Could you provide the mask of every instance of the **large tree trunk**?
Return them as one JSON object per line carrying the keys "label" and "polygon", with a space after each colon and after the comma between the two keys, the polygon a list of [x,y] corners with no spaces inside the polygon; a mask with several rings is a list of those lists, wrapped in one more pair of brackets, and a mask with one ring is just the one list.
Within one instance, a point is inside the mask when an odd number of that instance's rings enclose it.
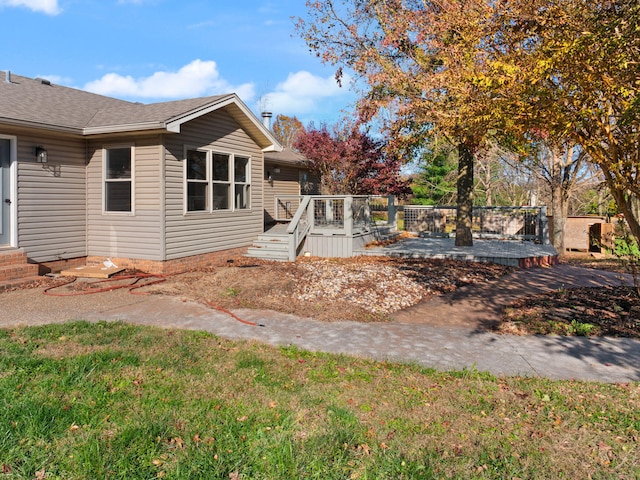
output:
{"label": "large tree trunk", "polygon": [[457,206],[455,246],[473,246],[472,229],[473,194],[474,172],[474,158],[475,148],[471,145],[467,143],[461,143],[458,147],[458,167],[457,190]]}
{"label": "large tree trunk", "polygon": [[631,234],[640,246],[640,218],[637,212],[638,208],[634,208],[638,205],[638,198],[633,195],[628,195],[627,190],[619,186],[610,171],[603,164],[599,164],[605,176],[605,182],[609,189],[615,201],[618,208],[623,215],[630,230]]}
{"label": "large tree trunk", "polygon": [[551,183],[551,207],[552,213],[553,245],[559,255],[563,255],[565,251],[565,241],[564,243],[566,221],[568,216],[568,203],[563,186],[562,184]]}
{"label": "large tree trunk", "polygon": [[568,213],[568,207],[569,193],[573,179],[570,175],[566,175],[573,161],[573,146],[564,152],[562,147],[558,145],[552,145],[549,150],[550,160],[550,176],[548,180],[551,193],[551,209],[553,217],[552,221],[553,235],[553,245],[557,252],[562,256],[565,252],[565,230]]}

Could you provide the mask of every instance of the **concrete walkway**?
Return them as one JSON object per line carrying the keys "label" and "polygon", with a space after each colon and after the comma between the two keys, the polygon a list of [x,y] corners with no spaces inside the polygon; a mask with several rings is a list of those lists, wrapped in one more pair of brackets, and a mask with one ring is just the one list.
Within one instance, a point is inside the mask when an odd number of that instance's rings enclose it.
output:
{"label": "concrete walkway", "polygon": [[45,297],[40,289],[0,293],[0,327],[41,324],[80,319],[92,320],[118,320],[139,324],[173,328],[204,330],[229,339],[249,339],[276,345],[294,345],[303,349],[353,355],[376,359],[413,363],[441,370],[477,369],[499,375],[539,376],[554,379],[573,379],[612,382],[640,381],[640,341],[630,339],[496,335],[487,331],[487,327],[496,321],[500,306],[518,296],[552,289],[582,285],[616,285],[630,280],[614,274],[563,265],[555,267],[520,270],[487,285],[466,287],[452,294],[428,301],[396,314],[394,323],[320,322],[269,311],[233,310],[242,319],[255,322],[263,326],[250,326],[200,304],[169,297],[131,295],[124,290],[79,297]]}

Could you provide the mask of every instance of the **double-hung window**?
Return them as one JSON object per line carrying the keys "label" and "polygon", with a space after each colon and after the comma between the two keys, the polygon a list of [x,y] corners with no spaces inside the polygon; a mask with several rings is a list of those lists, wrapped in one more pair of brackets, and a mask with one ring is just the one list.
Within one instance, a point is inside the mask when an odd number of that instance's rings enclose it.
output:
{"label": "double-hung window", "polygon": [[104,212],[133,212],[133,148],[129,146],[126,147],[108,147],[104,149]]}
{"label": "double-hung window", "polygon": [[231,187],[230,173],[231,173],[229,166],[231,156],[226,154],[212,153],[212,161],[213,165],[212,170],[213,174],[212,178],[213,186],[213,202],[212,206],[213,210],[225,210],[230,208],[230,204],[229,199]]}
{"label": "double-hung window", "polygon": [[240,156],[234,156],[234,209],[245,209],[249,208],[250,195],[249,186],[249,169],[250,165],[249,158]]}
{"label": "double-hung window", "polygon": [[189,150],[186,157],[187,197],[188,201],[187,206],[187,211],[208,211],[209,207],[209,195],[208,172],[207,152],[198,150]]}
{"label": "double-hung window", "polygon": [[185,157],[186,161],[185,175],[186,201],[186,212],[210,212],[220,210],[241,210],[250,208],[250,159],[244,156],[194,149],[187,149]]}

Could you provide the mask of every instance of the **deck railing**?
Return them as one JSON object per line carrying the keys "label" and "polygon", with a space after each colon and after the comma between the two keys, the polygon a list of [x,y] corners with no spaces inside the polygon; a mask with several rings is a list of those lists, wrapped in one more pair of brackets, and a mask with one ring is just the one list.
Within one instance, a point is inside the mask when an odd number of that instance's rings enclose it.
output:
{"label": "deck railing", "polygon": [[[312,233],[340,234],[351,235],[369,231],[372,223],[369,196],[341,195],[315,195],[309,196],[310,222],[310,228]],[[275,198],[276,221],[291,221],[302,206],[302,200],[308,196],[280,195]]]}
{"label": "deck railing", "polygon": [[275,206],[276,220],[281,222],[286,221],[290,222],[287,231],[289,238],[289,256],[292,261],[296,258],[298,248],[308,234],[323,235],[340,235],[348,237],[364,234],[371,231],[375,224],[371,214],[371,199],[375,202],[376,210],[381,210],[383,204],[388,211],[386,223],[395,222],[395,214],[393,198],[346,195],[319,195],[307,196],[281,195],[275,197]]}
{"label": "deck railing", "polygon": [[309,205],[311,201],[311,196],[305,196],[301,199],[300,204],[287,229],[289,248],[288,246],[289,260],[294,262],[300,245],[308,233],[311,227],[309,220]]}
{"label": "deck railing", "polygon": [[[491,238],[540,241],[545,244],[549,243],[546,207],[473,207],[472,234],[478,238]],[[431,236],[455,236],[456,220],[456,207],[451,206],[431,206],[405,205],[404,210],[404,220],[405,230]]]}

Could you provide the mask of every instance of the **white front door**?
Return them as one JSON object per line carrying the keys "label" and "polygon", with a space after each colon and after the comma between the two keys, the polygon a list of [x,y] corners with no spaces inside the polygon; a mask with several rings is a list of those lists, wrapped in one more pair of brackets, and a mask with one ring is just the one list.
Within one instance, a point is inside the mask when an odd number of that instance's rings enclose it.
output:
{"label": "white front door", "polygon": [[13,204],[15,200],[15,196],[12,190],[13,184],[12,177],[15,166],[13,159],[15,152],[15,141],[13,138],[0,136],[0,247],[5,246],[11,246],[13,238],[12,225],[12,216],[14,211]]}

